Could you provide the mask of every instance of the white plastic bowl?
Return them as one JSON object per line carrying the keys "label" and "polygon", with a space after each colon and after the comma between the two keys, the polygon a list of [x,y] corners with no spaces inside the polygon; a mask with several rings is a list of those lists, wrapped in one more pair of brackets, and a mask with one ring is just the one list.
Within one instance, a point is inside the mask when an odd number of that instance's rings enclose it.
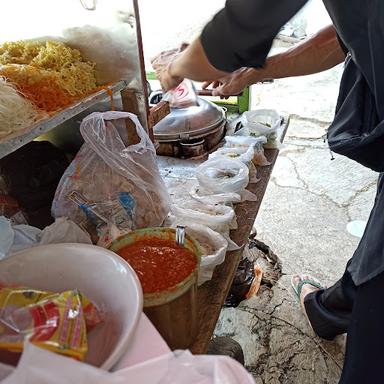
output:
{"label": "white plastic bowl", "polygon": [[77,288],[101,309],[105,312],[106,317],[105,322],[92,331],[88,337],[88,351],[85,362],[108,370],[113,367],[127,350],[141,315],[143,303],[142,289],[138,279],[132,268],[121,258],[112,252],[96,246],[81,244],[55,244],[36,247],[21,251],[0,262],[0,282],[4,284],[19,285],[58,292]]}

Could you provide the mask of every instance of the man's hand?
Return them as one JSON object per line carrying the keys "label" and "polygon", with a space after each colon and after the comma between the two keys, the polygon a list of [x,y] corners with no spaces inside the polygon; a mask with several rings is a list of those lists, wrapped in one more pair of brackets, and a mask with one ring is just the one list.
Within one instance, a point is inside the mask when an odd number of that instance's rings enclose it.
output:
{"label": "man's hand", "polygon": [[202,88],[205,89],[212,85],[212,96],[219,96],[223,98],[227,98],[231,96],[240,94],[247,86],[253,84],[250,82],[249,75],[250,68],[241,68],[215,81],[211,82],[207,81],[202,84]]}

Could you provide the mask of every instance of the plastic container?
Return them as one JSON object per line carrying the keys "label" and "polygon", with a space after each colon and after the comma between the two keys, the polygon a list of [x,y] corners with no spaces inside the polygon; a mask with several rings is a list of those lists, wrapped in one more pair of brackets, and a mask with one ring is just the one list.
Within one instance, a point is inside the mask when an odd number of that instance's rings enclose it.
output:
{"label": "plastic container", "polygon": [[[186,234],[185,247],[193,252],[196,256],[197,261],[196,266],[192,273],[186,278],[175,286],[167,290],[154,293],[144,293],[144,312],[148,317],[172,350],[177,349],[186,349],[190,347],[195,338],[197,330],[197,293],[198,271],[200,262],[201,252],[200,245]],[[154,238],[169,240],[175,239],[175,229],[171,228],[146,228],[131,232],[117,239],[111,243],[109,249],[115,252],[117,252],[126,246],[143,239]]]}

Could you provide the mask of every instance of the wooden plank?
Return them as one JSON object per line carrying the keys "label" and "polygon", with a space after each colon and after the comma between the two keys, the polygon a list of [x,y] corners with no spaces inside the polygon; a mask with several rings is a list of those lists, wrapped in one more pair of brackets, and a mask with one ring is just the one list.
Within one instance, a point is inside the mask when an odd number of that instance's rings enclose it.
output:
{"label": "wooden plank", "polygon": [[[137,94],[135,90],[127,88],[121,91],[121,96],[123,108],[124,111],[132,113],[136,115],[140,119],[140,111]],[[129,144],[136,144],[140,142],[140,139],[137,134],[135,124],[129,119],[125,120],[127,131],[128,140]],[[139,122],[143,124],[142,121]]]}
{"label": "wooden plank", "polygon": [[138,0],[133,0],[133,4],[135,16],[136,26],[136,33],[137,41],[138,55],[140,66],[140,75],[141,85],[143,96],[140,103],[144,103],[145,111],[145,116],[141,116],[143,121],[141,122],[144,128],[148,130],[148,133],[152,141],[154,141],[152,127],[150,127],[148,123],[149,113],[148,91],[147,84],[144,54],[142,38],[141,25],[139,8],[139,4]]}
{"label": "wooden plank", "polygon": [[[211,280],[203,284],[198,290],[198,317],[199,321],[197,338],[190,349],[195,354],[202,354],[206,353],[224,302],[230,288],[242,254],[244,246],[248,243],[248,238],[259,210],[275,163],[279,152],[276,148],[272,150],[265,150],[265,154],[268,160],[271,164],[265,167],[257,167],[257,175],[260,180],[258,183],[249,185],[247,189],[254,193],[259,199],[255,202],[248,201],[241,203],[236,206],[236,215],[238,219],[238,229],[231,231],[231,238],[242,248],[235,251],[227,252],[226,258],[224,262],[216,268]],[[285,128],[282,138],[284,138],[289,121],[286,121]]]}
{"label": "wooden plank", "polygon": [[150,109],[149,119],[149,123],[148,123],[150,131],[159,121],[160,121],[170,113],[170,107],[168,102],[166,101],[160,101],[158,104]]}

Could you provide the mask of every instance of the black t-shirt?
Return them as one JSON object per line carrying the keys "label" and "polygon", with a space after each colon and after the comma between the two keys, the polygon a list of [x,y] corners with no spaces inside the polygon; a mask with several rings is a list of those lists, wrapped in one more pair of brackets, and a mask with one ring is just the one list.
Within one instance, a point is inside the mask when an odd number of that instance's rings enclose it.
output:
{"label": "black t-shirt", "polygon": [[[384,58],[383,50],[384,44],[384,0],[323,0],[339,37],[340,44],[344,51],[349,53],[342,79],[335,117],[329,129],[335,132],[347,133],[349,138],[355,134],[356,139],[364,141],[363,133],[372,131],[376,127],[374,134],[382,140],[384,136]],[[274,38],[280,29],[306,2],[305,0],[227,0],[225,9],[218,13],[202,32],[201,41],[205,52],[211,64],[218,69],[231,72],[241,67],[261,67],[264,63]],[[348,268],[356,285],[360,285],[384,271],[384,184],[384,174],[383,174],[375,205],[363,237]],[[368,164],[373,161],[384,169],[384,156],[383,152],[373,154],[364,152],[350,157],[363,164]],[[368,135],[370,141],[375,139],[374,135]]]}
{"label": "black t-shirt", "polygon": [[218,13],[205,27],[201,36],[201,42],[210,63],[216,68],[223,71],[231,72],[241,67],[253,67],[258,68],[263,66],[274,39],[283,25],[297,13],[308,0],[227,0],[225,8]]}

